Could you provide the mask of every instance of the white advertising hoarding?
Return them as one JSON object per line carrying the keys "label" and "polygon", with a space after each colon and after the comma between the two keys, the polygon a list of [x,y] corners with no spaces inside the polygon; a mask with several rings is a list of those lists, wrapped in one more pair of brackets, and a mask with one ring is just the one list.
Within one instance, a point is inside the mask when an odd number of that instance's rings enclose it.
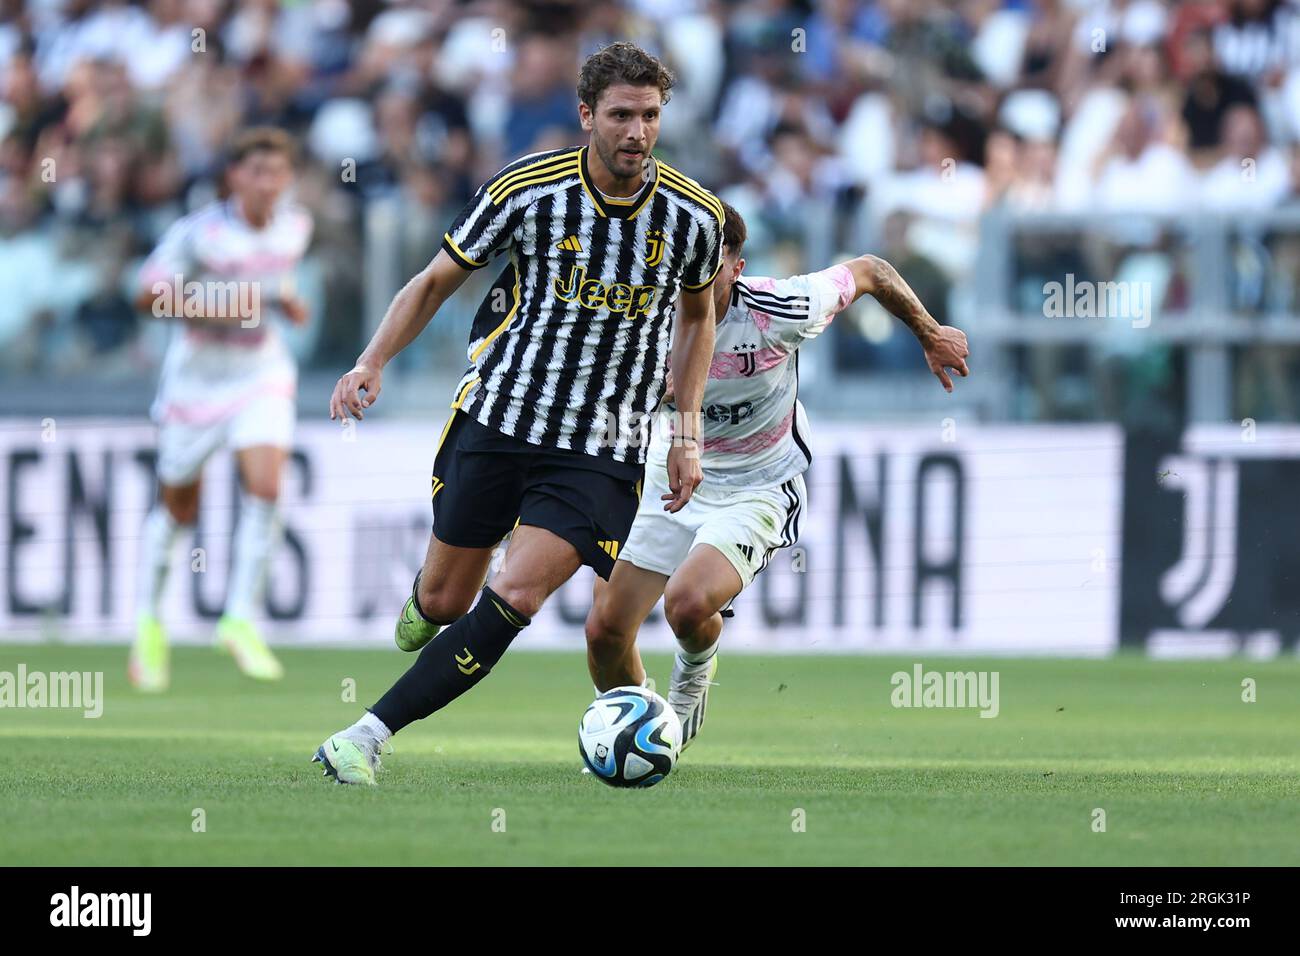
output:
{"label": "white advertising hoarding", "polygon": [[[888,427],[821,424],[814,428],[808,507],[799,547],[782,552],[737,603],[725,636],[729,649],[814,652],[926,652],[1101,655],[1117,646],[1123,436],[1114,426]],[[0,640],[125,641],[132,633],[139,529],[153,493],[151,425],[121,420],[8,421],[0,422],[0,565],[4,581]],[[440,422],[367,422],[346,430],[321,422],[302,424],[283,492],[285,539],[272,568],[265,630],[276,643],[385,646],[425,549],[431,521],[428,478]],[[201,519],[195,537],[179,544],[163,611],[177,642],[208,641],[224,594],[237,500],[231,455],[216,456],[205,471]],[[580,647],[592,576],[586,568],[550,600],[517,644],[522,647]],[[668,647],[669,633],[657,611],[641,633],[646,648]]]}

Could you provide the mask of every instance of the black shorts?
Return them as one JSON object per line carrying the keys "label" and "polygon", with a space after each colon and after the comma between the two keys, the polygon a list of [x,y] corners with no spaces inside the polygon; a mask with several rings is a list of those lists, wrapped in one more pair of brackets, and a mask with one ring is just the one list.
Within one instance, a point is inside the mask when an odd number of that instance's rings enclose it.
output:
{"label": "black shorts", "polygon": [[635,517],[642,489],[643,466],[608,460],[572,451],[540,447],[490,429],[460,409],[455,411],[436,454],[432,479],[433,535],[448,545],[471,548],[493,547],[519,523],[549,530],[573,545],[585,563],[607,580]]}

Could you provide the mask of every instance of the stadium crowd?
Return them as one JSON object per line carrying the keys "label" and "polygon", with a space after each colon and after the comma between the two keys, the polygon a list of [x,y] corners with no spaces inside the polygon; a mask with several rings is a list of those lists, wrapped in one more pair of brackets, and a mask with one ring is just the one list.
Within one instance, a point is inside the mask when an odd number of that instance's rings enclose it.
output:
{"label": "stadium crowd", "polygon": [[[1174,214],[1196,210],[1239,215],[1300,200],[1300,6],[1287,0],[878,0],[625,0],[599,3],[424,0],[0,0],[0,368],[43,374],[136,377],[157,360],[157,341],[130,307],[130,284],[141,257],[174,218],[217,194],[224,146],[239,127],[266,122],[292,130],[302,147],[298,198],[315,213],[318,325],[308,359],[334,365],[351,360],[362,338],[365,212],[373,202],[398,200],[403,270],[409,273],[435,250],[443,226],[482,180],[514,156],[580,141],[573,86],[580,59],[613,39],[630,39],[663,57],[679,77],[661,132],[661,155],[735,204],[748,218],[753,256],[787,269],[806,267],[810,248],[848,249],[867,240],[898,264],[942,322],[953,288],[973,278],[980,218],[990,210]],[[879,316],[860,315],[842,329],[841,360],[866,368],[915,367],[906,340],[879,335]],[[1272,291],[1269,301],[1295,311],[1289,293]],[[822,245],[808,240],[811,229],[833,231]]]}

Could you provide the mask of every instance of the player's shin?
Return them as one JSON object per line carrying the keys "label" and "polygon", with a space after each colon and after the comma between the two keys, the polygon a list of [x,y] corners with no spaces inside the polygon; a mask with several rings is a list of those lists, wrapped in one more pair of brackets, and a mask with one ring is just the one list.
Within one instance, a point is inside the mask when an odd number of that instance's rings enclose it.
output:
{"label": "player's shin", "polygon": [[165,506],[157,505],[148,515],[142,530],[141,551],[137,600],[137,631],[128,660],[128,678],[137,689],[149,691],[162,691],[169,685],[169,651],[166,636],[159,617],[161,598],[170,567],[176,538],[181,527]]}
{"label": "player's shin", "polygon": [[172,554],[180,526],[165,506],[157,505],[149,513],[142,529],[141,550],[141,561],[137,600],[137,614],[142,617],[157,618],[163,592],[170,567]]}
{"label": "player's shin", "polygon": [[241,500],[241,507],[234,547],[234,565],[225,608],[217,628],[217,646],[232,654],[239,669],[248,676],[261,680],[278,680],[284,675],[283,667],[262,638],[252,620],[256,606],[260,603],[270,557],[280,532],[275,502],[245,493]]}
{"label": "player's shin", "polygon": [[595,688],[599,693],[622,686],[645,686],[646,673],[634,636],[626,636],[596,629],[589,622],[587,632],[587,652],[589,671]]}
{"label": "player's shin", "polygon": [[467,691],[491,671],[517,635],[531,621],[489,588],[484,587],[478,602],[466,615],[444,629],[426,645],[413,665],[370,710],[394,734],[411,723],[429,716]]}
{"label": "player's shin", "polygon": [[271,553],[278,539],[280,530],[275,502],[243,492],[234,547],[234,564],[224,614],[228,617],[245,620],[251,619],[261,597]]}

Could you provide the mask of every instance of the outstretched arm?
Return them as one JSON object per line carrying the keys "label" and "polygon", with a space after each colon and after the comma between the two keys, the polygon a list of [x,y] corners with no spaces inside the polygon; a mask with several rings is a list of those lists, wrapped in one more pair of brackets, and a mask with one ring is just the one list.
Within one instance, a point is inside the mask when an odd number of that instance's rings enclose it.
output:
{"label": "outstretched arm", "polygon": [[939,379],[947,391],[952,392],[953,385],[945,369],[951,368],[964,378],[970,373],[966,363],[969,350],[965,334],[954,327],[940,325],[930,314],[912,289],[888,261],[868,253],[843,264],[853,273],[856,288],[855,299],[864,294],[871,295],[892,314],[904,322],[920,342],[930,369]]}
{"label": "outstretched arm", "polygon": [[413,341],[424,329],[442,304],[463,284],[469,273],[451,259],[445,251],[440,251],[431,263],[411,279],[395,296],[380,325],[357,361],[356,366],[338,381],[330,399],[330,419],[344,418],[349,411],[358,421],[363,418],[363,410],[374,404],[380,392],[383,369],[387,362]]}

